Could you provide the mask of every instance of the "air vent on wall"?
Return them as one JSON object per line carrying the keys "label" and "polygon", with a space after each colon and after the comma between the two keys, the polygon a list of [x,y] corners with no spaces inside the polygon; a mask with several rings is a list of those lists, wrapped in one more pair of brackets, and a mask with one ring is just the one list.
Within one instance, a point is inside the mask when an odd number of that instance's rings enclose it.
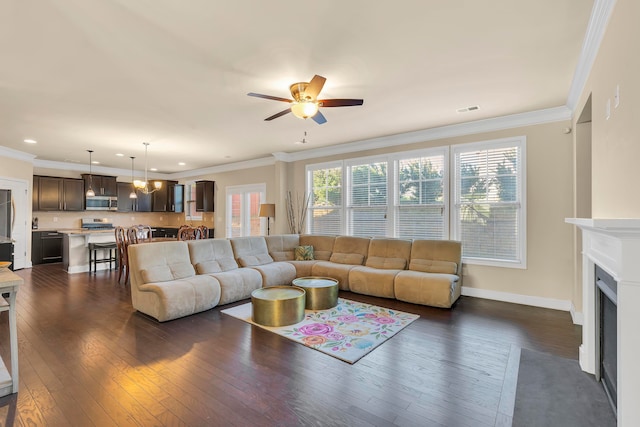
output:
{"label": "air vent on wall", "polygon": [[458,113],[463,113],[478,110],[480,106],[476,105],[474,106],[470,106],[463,108],[458,109],[457,112]]}

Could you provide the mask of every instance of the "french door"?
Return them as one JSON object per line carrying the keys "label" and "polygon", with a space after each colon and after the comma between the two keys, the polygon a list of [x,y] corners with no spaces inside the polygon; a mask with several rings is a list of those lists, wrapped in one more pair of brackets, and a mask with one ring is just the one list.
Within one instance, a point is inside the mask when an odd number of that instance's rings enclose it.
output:
{"label": "french door", "polygon": [[259,210],[260,204],[264,202],[266,198],[266,184],[250,184],[252,185],[231,186],[226,188],[226,238],[232,237],[255,236],[264,234],[264,225],[259,216]]}

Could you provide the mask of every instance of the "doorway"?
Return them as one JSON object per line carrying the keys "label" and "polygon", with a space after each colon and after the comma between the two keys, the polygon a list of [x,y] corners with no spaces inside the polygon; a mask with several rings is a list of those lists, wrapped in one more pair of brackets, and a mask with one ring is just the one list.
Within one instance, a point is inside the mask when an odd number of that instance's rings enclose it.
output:
{"label": "doorway", "polygon": [[30,238],[30,234],[27,227],[28,221],[28,208],[31,203],[28,198],[28,185],[27,181],[2,177],[0,180],[0,189],[11,189],[12,200],[14,211],[14,218],[12,224],[11,237],[14,242],[14,256],[13,269],[20,269],[32,266],[27,261],[27,243]]}

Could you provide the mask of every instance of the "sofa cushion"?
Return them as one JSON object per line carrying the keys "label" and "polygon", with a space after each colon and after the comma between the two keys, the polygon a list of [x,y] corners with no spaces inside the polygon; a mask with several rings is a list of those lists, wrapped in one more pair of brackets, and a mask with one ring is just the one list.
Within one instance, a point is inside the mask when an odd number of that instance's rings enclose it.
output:
{"label": "sofa cushion", "polygon": [[358,265],[362,265],[364,259],[364,255],[359,254],[339,253],[333,253],[330,258],[330,261],[336,263],[341,264]]}
{"label": "sofa cushion", "polygon": [[222,272],[223,271],[218,261],[213,260],[211,261],[207,261],[198,263],[195,267],[197,274],[206,274]]}
{"label": "sofa cushion", "polygon": [[422,259],[411,259],[409,266],[409,270],[432,273],[451,274],[456,274],[457,270],[457,263],[449,261],[432,260]]}
{"label": "sofa cushion", "polygon": [[191,263],[194,265],[198,274],[205,274],[222,271],[228,271],[237,269],[238,265],[234,257],[230,241],[226,239],[217,238],[215,239],[204,239],[188,241],[189,255]]}
{"label": "sofa cushion", "polygon": [[180,262],[167,265],[161,265],[148,269],[142,269],[141,273],[144,283],[163,282],[191,277],[195,275],[195,271],[192,265],[189,263]]}
{"label": "sofa cushion", "polygon": [[263,265],[273,263],[274,261],[272,257],[266,253],[264,254],[249,255],[238,257],[237,260],[241,267],[251,267]]}
{"label": "sofa cushion", "polygon": [[296,247],[294,252],[295,254],[294,260],[298,261],[303,261],[314,260],[314,250],[313,246],[307,245],[303,246],[300,246]]}
{"label": "sofa cushion", "polygon": [[[461,242],[449,240],[435,240],[417,239],[413,241],[409,266],[410,270],[419,271],[424,271],[420,268],[435,269],[430,271],[436,273],[447,273],[451,272],[451,267],[455,264],[456,270],[452,273],[460,275],[461,271],[461,255],[462,249]],[[437,263],[430,265],[434,261],[443,261],[454,264],[446,264]],[[427,264],[421,261],[413,262],[417,260],[426,260]]]}
{"label": "sofa cushion", "polygon": [[381,269],[398,269],[402,270],[406,268],[410,257],[412,243],[410,240],[402,239],[378,238],[374,238],[370,240],[367,260],[365,265],[369,267]]}
{"label": "sofa cushion", "polygon": [[403,258],[397,258],[375,257],[369,256],[367,259],[366,266],[379,269],[398,269],[403,270],[406,266],[407,260]]}
{"label": "sofa cushion", "polygon": [[323,235],[301,235],[299,241],[299,245],[306,246],[313,246],[314,250],[314,260],[323,260],[327,261],[330,259],[333,249],[336,237],[337,236]]}
{"label": "sofa cushion", "polygon": [[332,254],[330,258],[331,262],[342,264],[362,265],[367,255],[369,246],[370,239],[366,238],[349,236],[338,236],[335,240]]}
{"label": "sofa cushion", "polygon": [[299,235],[295,234],[288,234],[286,235],[282,235],[266,236],[265,239],[269,253],[274,261],[289,261],[294,260],[294,251],[297,246],[299,246]]}

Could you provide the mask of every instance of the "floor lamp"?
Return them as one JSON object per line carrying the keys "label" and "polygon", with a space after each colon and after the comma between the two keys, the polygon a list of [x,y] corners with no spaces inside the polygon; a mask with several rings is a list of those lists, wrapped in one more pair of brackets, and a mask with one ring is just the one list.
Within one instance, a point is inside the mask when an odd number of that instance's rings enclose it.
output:
{"label": "floor lamp", "polygon": [[275,204],[260,204],[259,215],[259,217],[265,217],[267,218],[267,222],[268,236],[270,233],[270,217],[275,217]]}

